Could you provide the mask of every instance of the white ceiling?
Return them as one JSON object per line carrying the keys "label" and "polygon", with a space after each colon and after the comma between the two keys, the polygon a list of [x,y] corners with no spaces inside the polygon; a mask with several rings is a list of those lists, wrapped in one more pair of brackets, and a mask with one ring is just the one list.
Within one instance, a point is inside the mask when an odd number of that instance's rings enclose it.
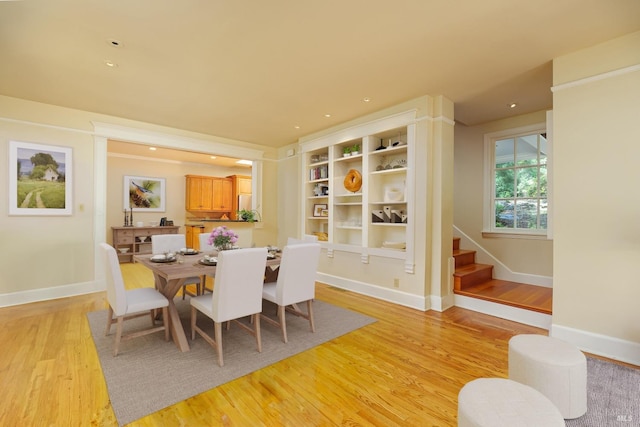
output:
{"label": "white ceiling", "polygon": [[[234,0],[25,0],[0,2],[0,94],[276,147],[295,142],[299,137],[422,95],[444,95],[455,103],[455,120],[469,125],[551,107],[551,59],[640,29],[640,0],[394,0],[272,0],[268,1]],[[116,62],[117,67],[106,67],[105,60]],[[511,101],[519,103],[516,109],[506,107]]]}

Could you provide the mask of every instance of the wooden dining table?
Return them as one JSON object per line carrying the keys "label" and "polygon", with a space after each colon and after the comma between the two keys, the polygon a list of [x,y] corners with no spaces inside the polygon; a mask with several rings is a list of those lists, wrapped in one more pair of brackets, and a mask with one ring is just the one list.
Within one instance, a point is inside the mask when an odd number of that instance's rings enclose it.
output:
{"label": "wooden dining table", "polygon": [[[185,352],[190,350],[189,344],[174,301],[174,298],[183,285],[186,278],[206,275],[215,276],[216,269],[216,265],[205,265],[199,262],[204,257],[203,253],[192,255],[184,255],[182,264],[176,261],[168,262],[155,262],[151,260],[152,254],[139,254],[134,256],[134,260],[144,265],[152,271],[154,276],[156,289],[160,292],[168,299],[169,303],[168,311],[170,332],[174,342],[181,351]],[[265,274],[267,277],[276,270],[280,263],[280,255],[273,258],[268,258],[266,262],[267,270]]]}

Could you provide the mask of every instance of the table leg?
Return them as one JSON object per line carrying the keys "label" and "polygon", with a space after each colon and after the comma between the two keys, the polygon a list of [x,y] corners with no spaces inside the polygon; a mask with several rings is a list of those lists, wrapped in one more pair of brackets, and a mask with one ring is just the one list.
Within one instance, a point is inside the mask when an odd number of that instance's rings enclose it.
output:
{"label": "table leg", "polygon": [[169,299],[168,314],[169,312],[170,329],[174,342],[179,349],[183,352],[189,351],[190,349],[186,336],[184,329],[180,320],[178,312],[173,299]]}
{"label": "table leg", "polygon": [[183,352],[189,351],[190,349],[183,326],[180,320],[179,314],[174,302],[174,298],[186,279],[185,278],[172,280],[167,282],[165,279],[158,275],[155,274],[156,286],[161,293],[168,299],[169,303],[168,309],[169,317],[170,329],[173,340],[177,347]]}

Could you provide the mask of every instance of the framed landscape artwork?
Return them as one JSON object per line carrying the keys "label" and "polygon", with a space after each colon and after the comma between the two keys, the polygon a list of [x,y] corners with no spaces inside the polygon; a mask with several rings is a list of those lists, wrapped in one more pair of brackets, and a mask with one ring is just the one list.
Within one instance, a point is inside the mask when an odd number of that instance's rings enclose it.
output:
{"label": "framed landscape artwork", "polygon": [[123,203],[123,209],[131,209],[135,212],[165,212],[165,179],[161,178],[134,176],[124,176]]}
{"label": "framed landscape artwork", "polygon": [[72,215],[72,148],[14,141],[9,141],[9,215]]}

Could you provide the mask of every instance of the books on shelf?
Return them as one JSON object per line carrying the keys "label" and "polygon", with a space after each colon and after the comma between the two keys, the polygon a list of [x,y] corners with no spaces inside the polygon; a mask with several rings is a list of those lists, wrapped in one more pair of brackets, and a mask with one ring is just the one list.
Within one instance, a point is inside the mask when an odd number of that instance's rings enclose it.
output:
{"label": "books on shelf", "polygon": [[311,181],[323,179],[328,179],[328,165],[324,164],[326,165],[322,165],[315,167],[313,167],[309,169],[309,180]]}

